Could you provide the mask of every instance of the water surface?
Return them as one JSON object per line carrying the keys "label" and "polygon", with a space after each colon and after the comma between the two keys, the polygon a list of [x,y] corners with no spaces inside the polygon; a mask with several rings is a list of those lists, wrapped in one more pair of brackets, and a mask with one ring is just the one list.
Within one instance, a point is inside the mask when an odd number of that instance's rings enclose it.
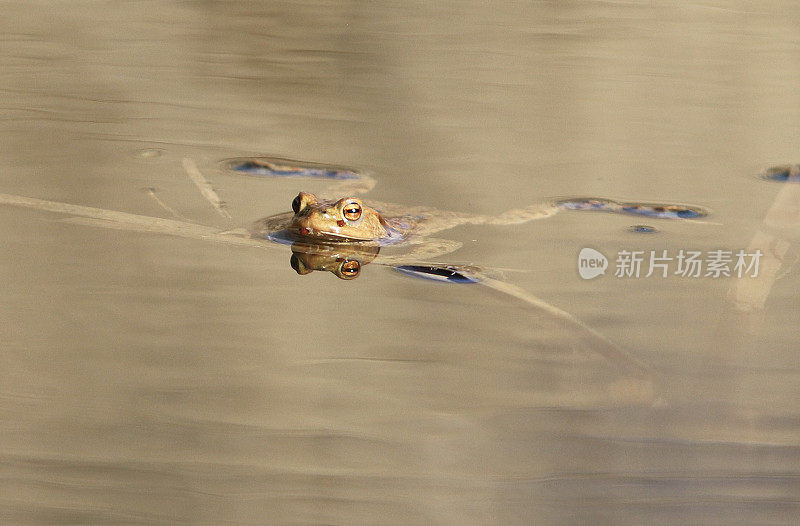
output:
{"label": "water surface", "polygon": [[[574,212],[519,226],[467,226],[441,234],[465,244],[443,262],[503,267],[508,281],[581,319],[653,370],[652,385],[642,386],[594,351],[594,343],[547,314],[480,286],[431,283],[372,265],[347,283],[327,273],[294,274],[286,247],[232,247],[190,239],[76,225],[47,212],[0,206],[2,298],[0,302],[0,520],[12,524],[792,524],[800,512],[800,370],[797,366],[797,194],[757,175],[765,166],[798,163],[800,8],[793,2],[410,2],[69,2],[4,2],[0,51],[0,192],[153,216],[170,217],[145,188],[183,217],[225,230],[288,209],[294,194],[325,187],[320,181],[259,179],[219,170],[220,159],[267,154],[358,168],[379,179],[372,198],[489,215],[554,197],[598,196],[627,201],[690,203],[710,210],[709,223],[651,220],[655,235],[629,231],[641,218]],[[588,245],[612,258],[620,250],[740,250],[753,246],[776,256],[756,287],[734,278],[600,278],[584,282],[577,275],[577,253]],[[180,165],[188,156],[209,178],[233,217],[223,218],[203,199]]]}

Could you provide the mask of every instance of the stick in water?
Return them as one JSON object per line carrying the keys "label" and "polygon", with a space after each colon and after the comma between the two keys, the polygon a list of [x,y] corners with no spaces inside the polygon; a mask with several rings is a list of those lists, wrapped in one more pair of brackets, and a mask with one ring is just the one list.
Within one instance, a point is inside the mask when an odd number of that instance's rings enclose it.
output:
{"label": "stick in water", "polygon": [[175,218],[182,221],[191,222],[190,220],[169,206],[160,199],[155,193],[156,189],[151,187],[145,189],[149,196],[163,209],[169,213]]}
{"label": "stick in water", "polygon": [[199,170],[193,160],[189,158],[184,158],[182,162],[183,167],[192,181],[198,188],[205,199],[217,210],[219,214],[228,219],[232,216],[225,210],[222,202],[217,194],[209,182],[205,178]]}

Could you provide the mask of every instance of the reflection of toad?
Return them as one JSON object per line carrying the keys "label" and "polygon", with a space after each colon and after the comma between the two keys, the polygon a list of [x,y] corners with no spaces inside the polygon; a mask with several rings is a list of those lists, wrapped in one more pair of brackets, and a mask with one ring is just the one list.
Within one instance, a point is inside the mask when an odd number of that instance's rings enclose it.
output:
{"label": "reflection of toad", "polygon": [[298,274],[304,275],[314,271],[329,271],[341,279],[349,280],[358,277],[363,266],[371,262],[377,257],[380,247],[376,245],[361,245],[340,243],[330,244],[296,242],[291,245],[292,255],[289,263]]}

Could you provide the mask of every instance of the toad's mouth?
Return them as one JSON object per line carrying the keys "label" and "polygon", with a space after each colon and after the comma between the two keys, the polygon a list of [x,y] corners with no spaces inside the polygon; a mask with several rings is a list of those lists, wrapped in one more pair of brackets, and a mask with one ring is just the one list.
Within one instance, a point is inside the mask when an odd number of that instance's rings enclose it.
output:
{"label": "toad's mouth", "polygon": [[321,231],[306,227],[296,227],[291,230],[299,236],[305,238],[320,238],[338,241],[374,241],[374,239],[370,237],[358,237],[337,232],[327,231]]}

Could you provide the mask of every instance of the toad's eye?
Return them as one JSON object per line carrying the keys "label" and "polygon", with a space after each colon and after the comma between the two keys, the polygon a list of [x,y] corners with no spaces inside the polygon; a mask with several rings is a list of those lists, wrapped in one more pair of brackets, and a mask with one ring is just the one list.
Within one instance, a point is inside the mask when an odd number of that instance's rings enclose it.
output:
{"label": "toad's eye", "polygon": [[296,214],[299,212],[302,200],[300,195],[296,196],[298,197],[295,197],[291,204],[293,212]]}
{"label": "toad's eye", "polygon": [[346,259],[342,264],[340,268],[340,273],[339,277],[343,279],[352,279],[358,276],[360,272],[361,265],[358,260],[350,259]]}
{"label": "toad's eye", "polygon": [[343,208],[343,217],[349,221],[355,221],[359,219],[361,215],[362,209],[360,205],[356,202],[352,202],[346,204]]}

